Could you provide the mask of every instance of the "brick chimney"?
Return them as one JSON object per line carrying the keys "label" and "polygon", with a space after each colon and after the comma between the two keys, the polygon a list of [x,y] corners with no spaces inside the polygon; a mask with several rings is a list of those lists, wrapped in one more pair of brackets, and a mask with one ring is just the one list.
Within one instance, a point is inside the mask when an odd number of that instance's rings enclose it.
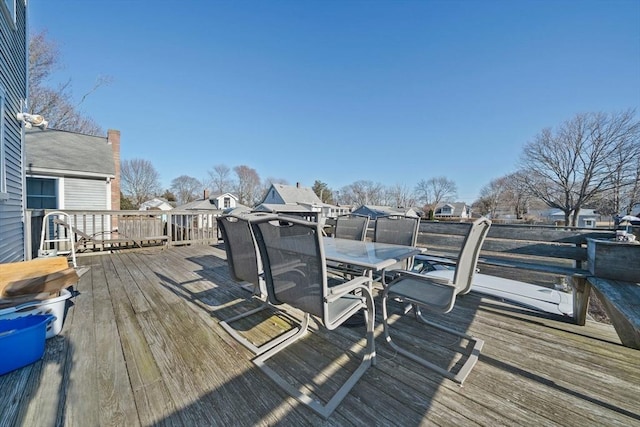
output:
{"label": "brick chimney", "polygon": [[107,132],[107,142],[112,147],[115,170],[115,178],[111,182],[111,210],[120,210],[120,130],[109,129]]}

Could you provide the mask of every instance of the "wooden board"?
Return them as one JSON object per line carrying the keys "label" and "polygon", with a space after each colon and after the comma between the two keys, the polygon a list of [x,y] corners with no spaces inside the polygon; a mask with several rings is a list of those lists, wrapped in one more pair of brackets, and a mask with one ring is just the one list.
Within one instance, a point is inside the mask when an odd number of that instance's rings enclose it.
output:
{"label": "wooden board", "polygon": [[4,292],[4,288],[13,282],[31,278],[38,277],[67,269],[69,265],[66,257],[52,257],[50,258],[39,258],[27,261],[0,264],[0,293]]}

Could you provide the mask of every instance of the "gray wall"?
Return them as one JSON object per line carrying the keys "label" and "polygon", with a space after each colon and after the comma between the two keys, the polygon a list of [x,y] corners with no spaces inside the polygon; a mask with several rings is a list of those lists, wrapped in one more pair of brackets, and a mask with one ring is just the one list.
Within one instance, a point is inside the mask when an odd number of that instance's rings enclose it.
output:
{"label": "gray wall", "polygon": [[4,92],[5,97],[4,114],[1,118],[4,137],[0,143],[4,144],[7,200],[0,200],[0,263],[24,260],[23,193],[24,189],[23,166],[23,150],[21,125],[16,118],[16,114],[21,111],[21,106],[27,95],[26,38],[26,8],[23,0],[17,0],[16,5],[16,24],[8,20],[4,3],[0,4],[0,58],[0,87]]}

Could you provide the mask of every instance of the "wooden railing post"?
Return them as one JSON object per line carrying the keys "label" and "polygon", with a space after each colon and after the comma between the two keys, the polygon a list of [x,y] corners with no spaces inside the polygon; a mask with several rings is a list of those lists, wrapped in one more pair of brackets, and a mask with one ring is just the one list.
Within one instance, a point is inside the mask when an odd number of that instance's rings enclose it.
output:
{"label": "wooden railing post", "polygon": [[584,326],[586,322],[586,317],[587,317],[589,301],[591,289],[591,284],[583,277],[567,276],[567,281],[571,286],[573,290],[573,316],[576,324],[580,326]]}
{"label": "wooden railing post", "polygon": [[170,211],[167,214],[166,232],[167,238],[167,247],[171,247],[172,245],[172,229],[173,217]]}

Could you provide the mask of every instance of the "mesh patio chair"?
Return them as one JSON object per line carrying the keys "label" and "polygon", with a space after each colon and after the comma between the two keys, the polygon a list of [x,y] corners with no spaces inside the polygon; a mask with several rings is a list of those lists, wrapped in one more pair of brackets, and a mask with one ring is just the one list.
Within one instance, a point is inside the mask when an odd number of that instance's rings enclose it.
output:
{"label": "mesh patio chair", "polygon": [[349,215],[337,216],[335,228],[334,237],[344,239],[364,241],[365,239],[369,222],[369,217],[355,214]]}
{"label": "mesh patio chair", "polygon": [[252,285],[252,295],[259,298],[261,305],[256,308],[224,320],[219,323],[231,336],[255,354],[260,354],[272,348],[281,342],[300,332],[300,328],[295,328],[275,337],[261,345],[256,345],[231,326],[232,323],[250,316],[272,307],[268,304],[265,283],[262,277],[263,270],[261,260],[257,253],[258,249],[250,223],[258,219],[275,218],[274,214],[254,213],[246,213],[237,215],[228,215],[217,218],[217,223],[224,242],[230,274],[235,282]]}
{"label": "mesh patio chair", "polygon": [[[351,240],[364,241],[366,237],[369,220],[368,216],[353,214],[337,216],[333,237],[338,238]],[[345,277],[350,277],[354,275],[361,275],[362,272],[356,269],[351,266],[343,265],[339,263],[329,261],[327,265],[330,273],[333,274]]]}
{"label": "mesh patio chair", "polygon": [[300,338],[299,334],[282,343],[270,350],[254,358],[254,363],[277,384],[293,397],[327,419],[368,368],[375,363],[374,322],[374,302],[369,289],[370,281],[367,277],[360,277],[329,287],[319,224],[299,219],[280,216],[278,221],[262,220],[252,223],[264,267],[265,277],[270,302],[278,304],[286,304],[304,312],[304,319],[301,324],[301,330],[307,330],[311,315],[315,316],[329,330],[335,329],[360,310],[366,308],[365,316],[367,345],[365,353],[359,366],[332,397],[325,403],[299,390],[268,366],[266,361]]}
{"label": "mesh patio chair", "polygon": [[[386,243],[409,246],[416,246],[420,219],[416,217],[394,216],[381,216],[376,219],[374,231],[374,242]],[[386,287],[386,280],[388,275],[387,271],[397,269],[406,270],[410,270],[413,264],[413,256],[390,267],[381,274],[382,285]]]}
{"label": "mesh patio chair", "polygon": [[[427,320],[422,314],[421,309],[441,313],[447,313],[453,309],[457,296],[466,294],[470,291],[481,247],[492,222],[485,218],[480,218],[473,223],[465,239],[459,254],[454,274],[453,281],[406,271],[399,272],[399,277],[393,281],[383,290],[382,299],[382,313],[385,339],[396,351],[458,383],[462,384],[476,363],[483,345],[484,341]],[[456,373],[435,364],[399,346],[392,341],[388,322],[387,303],[390,298],[399,299],[404,302],[410,303],[413,308],[417,320],[441,330],[468,340],[467,351],[467,359]]]}

